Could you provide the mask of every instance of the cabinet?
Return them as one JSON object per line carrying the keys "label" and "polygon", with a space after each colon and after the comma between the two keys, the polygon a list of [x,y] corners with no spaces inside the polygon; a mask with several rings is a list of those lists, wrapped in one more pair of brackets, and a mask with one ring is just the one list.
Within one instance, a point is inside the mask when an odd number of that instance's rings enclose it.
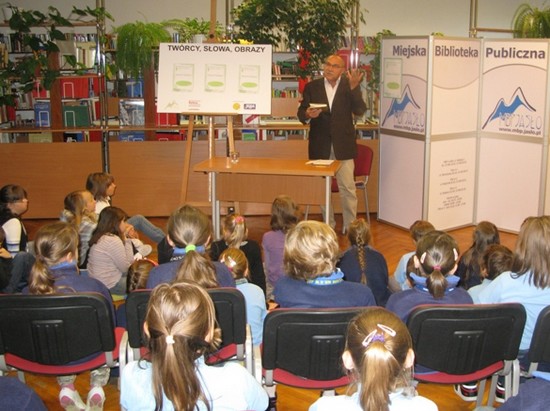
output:
{"label": "cabinet", "polygon": [[[12,31],[7,23],[0,25],[0,50],[2,65],[0,69],[2,104],[0,111],[3,133],[2,141],[41,141],[81,141],[91,133],[100,133],[103,113],[106,108],[103,58],[103,46],[99,40],[103,37],[104,27],[103,19],[101,14],[88,13],[85,19],[73,21],[62,18],[55,9],[47,11],[47,16],[39,12],[26,10],[24,14],[16,12],[11,19],[22,27],[19,31]],[[104,0],[96,0],[95,11],[104,10]],[[57,47],[59,51],[53,51],[52,47]]]}

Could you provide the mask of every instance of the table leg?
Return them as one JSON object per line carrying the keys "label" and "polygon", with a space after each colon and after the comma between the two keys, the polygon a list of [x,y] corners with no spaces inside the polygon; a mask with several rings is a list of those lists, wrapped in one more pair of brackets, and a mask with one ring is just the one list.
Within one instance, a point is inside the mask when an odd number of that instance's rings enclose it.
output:
{"label": "table leg", "polygon": [[326,176],[325,179],[325,222],[327,225],[330,224],[330,217],[331,197],[331,189],[332,177],[330,176]]}

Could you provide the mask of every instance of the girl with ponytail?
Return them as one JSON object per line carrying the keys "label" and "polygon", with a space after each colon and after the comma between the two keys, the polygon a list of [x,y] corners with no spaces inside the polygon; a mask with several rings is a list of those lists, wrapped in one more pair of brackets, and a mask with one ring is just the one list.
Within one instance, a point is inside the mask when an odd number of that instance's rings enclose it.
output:
{"label": "girl with ponytail", "polygon": [[343,363],[346,369],[351,372],[357,389],[355,393],[350,396],[346,395],[330,397],[322,397],[311,406],[309,411],[339,410],[344,411],[432,411],[437,410],[437,406],[430,400],[417,395],[412,382],[412,367],[414,363],[414,355],[411,338],[406,326],[396,315],[382,308],[374,307],[363,311],[350,322],[347,333],[346,348],[342,356]]}
{"label": "girl with ponytail", "polygon": [[[80,276],[78,268],[78,246],[79,238],[77,230],[72,224],[61,222],[55,222],[41,227],[37,232],[34,244],[36,259],[31,271],[28,289],[24,289],[23,293],[46,295],[69,293],[92,292],[101,294],[112,305],[112,300],[108,289],[98,280],[85,276]],[[109,381],[110,369],[105,366],[90,372],[91,388],[88,394],[87,404],[84,404],[74,384],[76,375],[67,375],[56,377],[61,389],[59,396],[60,403],[63,409],[78,410],[101,410],[105,399],[105,395],[102,387]]]}
{"label": "girl with ponytail", "polygon": [[425,235],[419,240],[413,260],[417,273],[409,273],[409,279],[415,287],[392,295],[387,302],[386,308],[396,313],[405,323],[411,310],[419,305],[426,304],[472,304],[473,300],[466,290],[457,287],[459,277],[453,275],[456,270],[459,253],[456,241],[447,233],[435,230]]}
{"label": "girl with ponytail", "polygon": [[120,403],[123,410],[170,410],[183,411],[227,409],[264,411],[268,404],[268,396],[263,388],[247,370],[237,363],[227,363],[222,366],[209,366],[205,364],[204,353],[215,351],[220,339],[219,329],[215,328],[215,311],[213,303],[205,289],[194,283],[182,281],[177,283],[160,285],[153,290],[149,301],[143,330],[148,338],[149,353],[146,359],[129,363],[122,371]]}
{"label": "girl with ponytail", "polygon": [[385,305],[391,293],[388,287],[389,281],[387,263],[383,255],[369,245],[372,237],[369,224],[363,218],[359,218],[350,223],[348,227],[348,239],[351,246],[341,257],[337,265],[345,274],[345,281],[359,282],[369,286],[373,293],[376,300],[377,305],[381,306]]}

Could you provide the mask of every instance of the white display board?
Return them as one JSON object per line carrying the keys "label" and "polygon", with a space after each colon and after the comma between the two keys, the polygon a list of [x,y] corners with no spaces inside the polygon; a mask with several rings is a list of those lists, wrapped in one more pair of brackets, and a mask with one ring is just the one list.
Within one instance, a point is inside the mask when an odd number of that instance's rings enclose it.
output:
{"label": "white display board", "polygon": [[428,219],[439,229],[448,229],[472,223],[475,198],[476,140],[481,51],[480,40],[425,37],[418,38],[395,37],[382,39],[381,90],[381,112],[379,206],[379,219],[407,228],[417,219]]}
{"label": "white display board", "polygon": [[271,113],[271,83],[272,49],[271,45],[251,45],[203,43],[199,44],[183,43],[162,43],[160,47],[157,112],[174,113],[244,114],[256,114],[267,115]]}
{"label": "white display board", "polygon": [[546,170],[544,145],[548,137],[548,58],[549,44],[548,40],[485,40],[483,56],[483,82],[481,96],[479,163],[479,186],[477,206],[477,221],[490,220],[503,229],[518,231],[522,222],[526,217],[543,213],[544,193],[544,181]]}

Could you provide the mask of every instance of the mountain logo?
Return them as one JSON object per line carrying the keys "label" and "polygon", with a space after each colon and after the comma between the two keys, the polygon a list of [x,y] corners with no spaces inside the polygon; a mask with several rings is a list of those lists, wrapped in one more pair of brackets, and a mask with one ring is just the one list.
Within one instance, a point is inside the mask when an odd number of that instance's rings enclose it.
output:
{"label": "mountain logo", "polygon": [[400,98],[401,99],[393,99],[389,109],[384,118],[382,125],[384,125],[387,119],[400,113],[404,111],[409,105],[413,106],[417,110],[421,108],[416,102],[408,85],[406,85]]}
{"label": "mountain logo", "polygon": [[491,121],[508,116],[516,112],[519,108],[524,107],[528,110],[532,112],[537,111],[529,103],[526,98],[520,86],[515,91],[510,101],[510,104],[506,104],[503,98],[500,98],[496,105],[494,110],[489,116],[482,127],[483,130]]}

